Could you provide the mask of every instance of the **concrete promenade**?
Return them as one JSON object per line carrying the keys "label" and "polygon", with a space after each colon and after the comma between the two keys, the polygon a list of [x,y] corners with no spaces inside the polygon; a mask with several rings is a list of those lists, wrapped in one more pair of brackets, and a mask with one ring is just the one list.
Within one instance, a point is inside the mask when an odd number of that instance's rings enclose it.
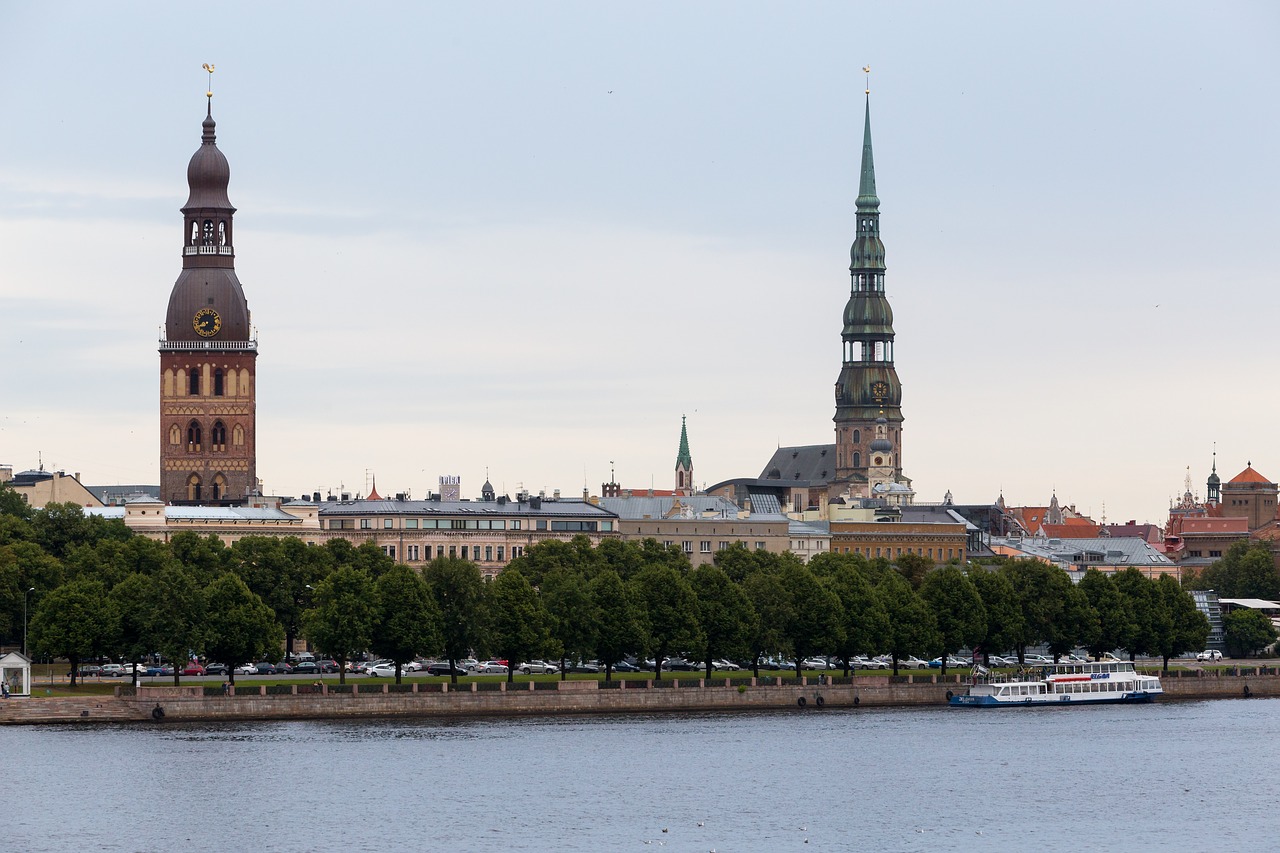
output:
{"label": "concrete promenade", "polygon": [[[343,687],[328,684],[322,689],[305,684],[274,686],[244,684],[225,696],[219,688],[206,691],[206,685],[140,687],[134,696],[128,687],[117,688],[114,696],[57,697],[13,697],[0,703],[0,724],[139,722],[158,724],[186,722],[397,717],[403,718],[516,716],[615,713],[720,712],[781,709],[812,713],[835,708],[945,705],[948,692],[966,689],[957,676],[861,676],[834,684],[818,684],[816,678],[778,684],[776,679],[711,679],[671,679],[660,682],[616,682],[608,688],[596,681],[467,683],[413,682],[402,686],[354,681]],[[1220,674],[1194,671],[1163,676],[1164,700],[1261,697],[1280,697],[1280,678],[1275,669],[1246,667]]]}

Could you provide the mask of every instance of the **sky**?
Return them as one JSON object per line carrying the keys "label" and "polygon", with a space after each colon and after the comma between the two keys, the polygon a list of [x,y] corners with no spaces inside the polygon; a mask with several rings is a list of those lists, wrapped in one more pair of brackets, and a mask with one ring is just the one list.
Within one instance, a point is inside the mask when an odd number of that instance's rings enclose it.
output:
{"label": "sky", "polygon": [[682,415],[686,415],[697,483],[759,475],[777,445],[832,443],[834,406],[868,63],[876,174],[905,420],[902,461],[920,500],[1044,505],[1052,495],[1097,519],[1162,522],[1188,473],[1201,496],[1214,452],[1224,481],[1250,463],[1268,478],[1280,479],[1279,398],[1274,392],[1280,120],[1280,7],[1273,3],[685,3],[115,4],[0,4],[0,464],[79,471],[87,484],[159,482],[158,333],[180,262],[186,163],[199,144],[210,62],[219,146],[231,163],[238,271],[258,332],[258,472],[268,494],[378,490],[426,497],[442,475],[461,475],[463,496],[476,496],[487,475],[499,491],[598,492],[613,470],[623,487],[671,488]]}

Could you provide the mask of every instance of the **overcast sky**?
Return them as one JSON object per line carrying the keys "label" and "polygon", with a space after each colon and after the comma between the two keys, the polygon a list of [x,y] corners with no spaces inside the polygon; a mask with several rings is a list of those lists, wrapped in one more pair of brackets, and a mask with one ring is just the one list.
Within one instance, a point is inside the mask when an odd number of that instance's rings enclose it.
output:
{"label": "overcast sky", "polygon": [[920,499],[1045,504],[1052,493],[1099,518],[1161,522],[1188,469],[1201,495],[1215,441],[1224,480],[1251,462],[1268,478],[1280,478],[1275,385],[1280,124],[1280,7],[1273,3],[733,3],[0,4],[0,462],[79,471],[87,484],[158,482],[158,333],[180,260],[186,163],[199,144],[208,61],[216,64],[213,106],[237,212],[237,267],[259,332],[258,471],[269,494],[366,489],[367,470],[381,491],[425,496],[442,474],[461,474],[464,495],[477,495],[487,471],[498,491],[600,489],[613,463],[623,486],[671,488],[681,415],[686,413],[697,482],[758,475],[778,444],[830,443],[861,138],[864,65],[870,63],[876,167],[905,415],[903,461]]}

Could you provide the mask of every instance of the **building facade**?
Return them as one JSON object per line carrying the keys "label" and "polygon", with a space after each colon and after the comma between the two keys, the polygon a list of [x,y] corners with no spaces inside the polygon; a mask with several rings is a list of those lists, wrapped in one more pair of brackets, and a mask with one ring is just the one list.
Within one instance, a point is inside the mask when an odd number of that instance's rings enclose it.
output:
{"label": "building facade", "polygon": [[182,269],[170,293],[163,337],[160,341],[160,475],[162,500],[170,504],[230,506],[243,503],[258,491],[256,464],[256,340],[245,295],[234,269],[234,209],[228,197],[229,169],[227,159],[217,147],[210,95],[200,146],[188,165],[189,198],[182,208]]}

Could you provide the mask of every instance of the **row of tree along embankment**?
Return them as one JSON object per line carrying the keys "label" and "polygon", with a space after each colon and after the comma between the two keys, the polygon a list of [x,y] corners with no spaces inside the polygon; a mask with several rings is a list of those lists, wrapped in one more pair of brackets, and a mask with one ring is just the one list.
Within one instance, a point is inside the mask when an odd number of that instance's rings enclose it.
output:
{"label": "row of tree along embankment", "polygon": [[[339,718],[510,716],[578,714],[744,711],[779,709],[818,711],[838,708],[934,706],[946,703],[950,693],[966,689],[961,676],[863,676],[854,678],[816,679],[673,679],[665,681],[585,681],[508,683],[476,682],[460,685],[432,682],[325,685],[265,685],[231,688],[201,686],[118,688],[113,696],[10,699],[0,704],[0,724],[28,724],[143,721],[156,723]],[[1222,672],[1172,671],[1162,679],[1166,699],[1280,697],[1280,668],[1236,668]]]}

